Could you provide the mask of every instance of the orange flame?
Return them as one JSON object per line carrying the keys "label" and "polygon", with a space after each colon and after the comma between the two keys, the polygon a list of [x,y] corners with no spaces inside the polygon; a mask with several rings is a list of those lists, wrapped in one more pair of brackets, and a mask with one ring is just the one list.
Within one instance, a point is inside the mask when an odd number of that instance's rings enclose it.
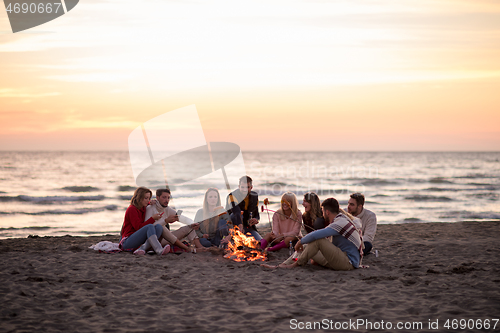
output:
{"label": "orange flame", "polygon": [[229,230],[231,238],[231,241],[228,242],[228,253],[224,257],[238,262],[245,261],[263,261],[267,260],[267,254],[260,250],[260,242],[256,240],[251,236],[247,236],[241,232],[237,226],[235,226]]}

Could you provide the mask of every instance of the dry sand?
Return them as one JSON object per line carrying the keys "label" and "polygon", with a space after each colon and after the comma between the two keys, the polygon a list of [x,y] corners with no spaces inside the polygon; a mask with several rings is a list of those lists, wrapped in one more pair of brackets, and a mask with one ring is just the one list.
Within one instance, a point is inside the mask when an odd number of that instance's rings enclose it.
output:
{"label": "dry sand", "polygon": [[[500,269],[498,265],[500,222],[463,222],[387,225],[380,225],[375,242],[380,257],[369,255],[362,262],[370,268],[344,272],[338,272],[311,265],[290,270],[268,270],[253,262],[238,263],[223,258],[221,254],[206,253],[159,256],[153,255],[135,256],[130,253],[109,254],[96,252],[87,247],[102,240],[119,241],[117,236],[93,237],[48,237],[0,240],[1,283],[0,288],[0,332],[275,332],[298,331],[291,328],[320,322],[335,326],[349,321],[368,320],[381,331],[403,331],[396,329],[397,322],[422,323],[422,328],[415,326],[407,332],[463,331],[444,328],[445,320],[462,319],[498,319],[500,315]],[[269,264],[277,264],[287,258],[288,250],[284,249],[270,257]],[[336,330],[359,332],[370,331],[368,324]],[[429,329],[429,319],[434,323],[438,320],[438,330]],[[493,331],[500,331],[499,322]],[[394,326],[387,330],[388,321]]]}

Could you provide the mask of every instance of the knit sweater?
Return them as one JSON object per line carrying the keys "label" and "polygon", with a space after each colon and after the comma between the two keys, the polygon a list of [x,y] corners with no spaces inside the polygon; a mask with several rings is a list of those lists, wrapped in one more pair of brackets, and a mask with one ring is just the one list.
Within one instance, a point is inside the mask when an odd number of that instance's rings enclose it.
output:
{"label": "knit sweater", "polygon": [[195,217],[195,221],[200,221],[200,227],[196,232],[199,238],[202,238],[204,234],[208,234],[208,239],[212,239],[215,238],[216,233],[218,229],[218,222],[220,218],[217,216],[213,217],[203,220],[203,208],[199,209]]}
{"label": "knit sweater", "polygon": [[377,226],[377,219],[375,214],[371,211],[363,208],[362,212],[355,217],[357,217],[361,220],[362,226],[362,231],[363,241],[373,243],[376,232]]}
{"label": "knit sweater", "polygon": [[[157,220],[155,224],[160,224],[168,227],[166,221],[165,223],[165,219],[173,215],[176,215],[176,210],[168,206],[163,209],[164,214]],[[148,205],[146,208],[145,219],[149,219],[152,215],[156,214],[160,214],[163,212],[160,212],[156,205]],[[179,221],[183,224],[188,225],[194,223],[193,220],[184,215],[179,216]]]}
{"label": "knit sweater", "polygon": [[301,229],[302,223],[302,214],[299,209],[297,212],[297,221],[290,218],[287,218],[278,213],[274,213],[273,217],[272,228],[273,233],[277,236],[281,235],[286,236],[297,236],[302,237]]}

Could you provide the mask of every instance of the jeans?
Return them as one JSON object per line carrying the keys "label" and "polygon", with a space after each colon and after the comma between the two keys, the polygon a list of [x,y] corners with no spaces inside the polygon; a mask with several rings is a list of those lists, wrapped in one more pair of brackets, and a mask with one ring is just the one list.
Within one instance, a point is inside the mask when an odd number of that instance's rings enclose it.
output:
{"label": "jeans", "polygon": [[203,238],[199,238],[201,244],[205,247],[215,246],[219,246],[222,239],[224,237],[228,235],[228,230],[227,223],[225,219],[220,219],[218,222],[218,226],[214,237],[209,239]]}
{"label": "jeans", "polygon": [[363,255],[365,256],[369,254],[372,248],[372,243],[368,242],[365,241],[364,244],[365,248],[363,250]]}
{"label": "jeans", "polygon": [[122,247],[125,250],[134,250],[138,248],[145,243],[148,238],[154,235],[158,238],[162,237],[161,236],[163,231],[163,227],[158,224],[156,225],[150,224],[144,226],[131,235],[123,242]]}
{"label": "jeans", "polygon": [[241,214],[241,209],[239,206],[235,205],[232,209],[232,213],[230,215],[233,225],[237,226],[241,224],[243,224]]}
{"label": "jeans", "polygon": [[[230,216],[233,223],[233,225],[237,226],[241,224],[243,224],[241,216],[241,210],[239,206],[235,206],[234,208],[233,206],[233,211]],[[260,241],[262,238],[258,232],[252,228],[250,227],[244,227],[244,230],[241,230],[244,234],[249,233],[257,240]]]}
{"label": "jeans", "polygon": [[254,239],[255,238],[258,241],[260,241],[262,238],[260,234],[255,230],[252,228],[244,228],[244,233],[250,233]]}

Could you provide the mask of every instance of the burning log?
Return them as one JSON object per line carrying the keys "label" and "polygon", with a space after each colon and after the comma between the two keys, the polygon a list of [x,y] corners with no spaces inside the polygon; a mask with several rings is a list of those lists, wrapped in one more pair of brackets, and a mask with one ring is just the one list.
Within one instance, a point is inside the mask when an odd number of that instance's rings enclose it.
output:
{"label": "burning log", "polygon": [[224,257],[236,261],[263,261],[267,260],[267,253],[260,249],[260,242],[256,240],[251,236],[247,236],[241,232],[237,226],[234,226],[233,229],[230,229],[230,236],[231,238],[228,243],[228,248]]}

